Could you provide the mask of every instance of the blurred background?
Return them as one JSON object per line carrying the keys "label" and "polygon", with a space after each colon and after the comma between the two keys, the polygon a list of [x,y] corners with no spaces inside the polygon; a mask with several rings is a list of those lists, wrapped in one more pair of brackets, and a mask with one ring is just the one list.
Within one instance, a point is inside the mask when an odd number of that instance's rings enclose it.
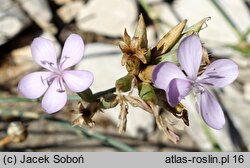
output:
{"label": "blurred background", "polygon": [[[0,0],[0,151],[7,151],[250,151],[250,146],[250,32],[250,0],[244,0],[154,0]],[[128,114],[127,133],[120,135],[117,129],[119,107],[95,114],[95,127],[90,129],[74,127],[70,124],[70,111],[76,109],[79,98],[70,93],[70,99],[61,111],[52,116],[40,117],[44,114],[39,102],[25,99],[17,92],[17,84],[24,75],[41,69],[32,59],[30,48],[30,44],[35,37],[41,36],[52,40],[55,44],[59,54],[65,40],[70,33],[77,33],[83,37],[85,44],[85,57],[81,63],[77,65],[75,69],[85,69],[94,72],[95,80],[91,88],[94,93],[114,87],[115,81],[126,74],[125,68],[120,65],[121,55],[117,42],[122,39],[124,29],[127,28],[128,32],[132,37],[140,12],[144,16],[147,27],[149,45],[153,46],[172,27],[184,19],[188,19],[187,25],[191,26],[206,17],[212,17],[200,33],[200,37],[215,58],[229,58],[233,60],[239,65],[240,73],[236,81],[228,87],[214,91],[224,110],[227,122],[223,130],[217,131],[206,127],[190,102],[185,103],[189,111],[190,125],[183,131],[178,132],[181,139],[176,145],[171,142],[156,127],[153,116],[139,109],[131,107]]]}

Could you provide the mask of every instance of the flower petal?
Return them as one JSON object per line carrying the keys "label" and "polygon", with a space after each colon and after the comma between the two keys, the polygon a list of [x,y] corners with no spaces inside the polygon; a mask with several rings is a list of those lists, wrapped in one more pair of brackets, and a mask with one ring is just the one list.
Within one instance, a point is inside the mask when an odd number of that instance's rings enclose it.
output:
{"label": "flower petal", "polygon": [[192,88],[192,85],[190,81],[183,79],[172,79],[169,85],[169,89],[167,93],[167,99],[170,106],[174,107],[183,99],[188,95]]}
{"label": "flower petal", "polygon": [[45,112],[50,113],[50,114],[58,111],[63,108],[66,103],[67,99],[67,94],[65,88],[61,79],[59,78],[55,78],[51,85],[49,87],[42,100],[42,106]]}
{"label": "flower petal", "polygon": [[233,82],[237,77],[239,73],[238,66],[232,61],[228,59],[221,59],[213,62],[209,65],[201,76],[199,76],[197,81],[204,84],[211,85],[217,87],[223,87]]}
{"label": "flower petal", "polygon": [[85,90],[90,87],[93,82],[93,80],[94,78],[92,73],[88,71],[82,70],[74,70],[70,71],[64,71],[63,76],[63,78],[65,82],[71,91],[76,92],[81,92]]}
{"label": "flower petal", "polygon": [[186,77],[182,71],[173,63],[169,62],[165,62],[158,64],[154,69],[152,74],[152,78],[154,85],[158,88],[165,90],[165,91],[168,90],[169,84],[172,79],[177,78],[185,79]]}
{"label": "flower petal", "polygon": [[82,59],[84,51],[84,43],[81,37],[82,36],[80,36],[76,34],[71,34],[66,40],[64,45],[61,57],[60,64],[60,69],[63,70],[76,64]]}
{"label": "flower petal", "polygon": [[189,77],[191,79],[196,79],[199,68],[201,63],[202,55],[202,49],[201,42],[198,36],[194,35],[191,35],[183,39],[179,46],[177,56],[178,54],[178,59],[181,66],[186,73]]}
{"label": "flower petal", "polygon": [[36,63],[49,70],[51,70],[51,66],[53,66],[55,68],[57,68],[57,59],[56,50],[54,45],[50,40],[40,37],[34,39],[31,45],[31,48],[32,56]]}
{"label": "flower petal", "polygon": [[205,90],[202,94],[201,92],[200,101],[200,109],[202,117],[206,124],[211,127],[215,129],[222,129],[225,122],[224,114],[220,105],[216,99],[209,91]]}
{"label": "flower petal", "polygon": [[48,84],[46,80],[47,79],[53,76],[53,73],[51,72],[34,72],[27,75],[22,78],[18,85],[18,89],[19,91],[24,97],[32,99],[35,99],[43,95],[47,89],[48,88]]}

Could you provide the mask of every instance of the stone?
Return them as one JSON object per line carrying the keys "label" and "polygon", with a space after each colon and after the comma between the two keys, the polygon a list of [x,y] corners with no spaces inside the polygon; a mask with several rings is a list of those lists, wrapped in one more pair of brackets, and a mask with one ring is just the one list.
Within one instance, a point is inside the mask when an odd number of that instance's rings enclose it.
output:
{"label": "stone", "polygon": [[[225,44],[233,44],[239,41],[237,36],[222,16],[216,9],[210,1],[204,0],[200,1],[192,0],[187,1],[185,0],[179,0],[177,5],[173,5],[175,9],[182,18],[188,18],[188,25],[192,25],[201,19],[207,17],[211,16],[211,20],[208,23],[208,27],[199,33],[202,39],[206,39],[206,43],[213,43],[213,44],[217,43],[218,45]],[[249,25],[249,17],[248,12],[242,1],[228,1],[224,0],[220,2],[227,11],[230,11],[230,16],[233,15],[235,16],[232,18],[239,28],[245,30]],[[193,10],[187,10],[191,8]],[[241,12],[234,12],[239,11]]]}
{"label": "stone", "polygon": [[236,54],[232,57],[232,60],[236,62],[239,66],[240,67],[245,68],[249,68],[250,66],[250,61],[249,57],[245,57],[241,55],[238,53]]}
{"label": "stone", "polygon": [[[225,11],[233,21],[239,29],[241,32],[245,32],[248,28],[249,30],[249,21],[250,19],[249,10],[244,2],[245,1],[232,1],[222,0],[218,2],[223,6],[223,7]],[[234,12],[237,11],[239,12]]]}
{"label": "stone", "polygon": [[92,44],[87,44],[85,48],[85,56],[81,62],[75,67],[78,69],[86,69],[90,71],[94,74],[95,79],[91,87],[93,91],[93,92],[97,92],[105,90],[115,86],[115,81],[119,78],[125,76],[127,73],[126,68],[121,65],[121,53],[119,47],[114,45],[98,43],[94,43]]}
{"label": "stone", "polygon": [[63,23],[68,23],[72,21],[77,14],[79,10],[83,5],[83,2],[81,1],[74,1],[72,2],[66,3],[64,6],[60,7],[57,11],[58,16],[65,22]]}
{"label": "stone", "polygon": [[[32,58],[30,46],[23,46],[25,47],[18,48],[9,53],[8,57],[9,57],[0,67],[0,76],[1,76],[0,80],[0,84],[5,84],[6,82],[15,83],[19,81],[15,81],[21,79],[24,75],[39,69],[41,67],[35,63],[35,62]],[[56,43],[54,43],[58,54],[59,53],[60,47],[60,46],[54,37],[50,33],[46,33],[46,32],[40,36],[46,38],[55,42]]]}
{"label": "stone", "polygon": [[54,0],[56,4],[60,5],[68,3],[75,1],[73,0]]}
{"label": "stone", "polygon": [[161,21],[160,25],[159,23],[160,29],[158,30],[159,36],[159,38],[162,38],[171,28],[179,23],[176,18],[174,14],[173,13],[171,8],[172,8],[169,4],[165,3],[158,3],[152,6],[152,10],[156,13],[157,16]]}
{"label": "stone", "polygon": [[36,22],[44,31],[48,31],[52,33],[56,33],[57,31],[57,29],[53,23],[51,23],[52,18],[52,14],[47,1],[35,0],[18,0],[22,6],[25,11],[29,14],[30,18]]}
{"label": "stone", "polygon": [[245,101],[246,99],[249,103],[250,101],[250,82],[249,82],[247,83],[243,86],[243,89]]}
{"label": "stone", "polygon": [[0,0],[1,7],[0,10],[0,25],[1,29],[0,38],[0,45],[1,45],[5,43],[12,38],[17,35],[17,34],[28,26],[30,25],[31,21],[17,4],[10,0]]}
{"label": "stone", "polygon": [[8,41],[8,39],[9,39],[18,33],[22,30],[24,26],[22,24],[18,19],[13,17],[9,17],[7,16],[0,20],[1,33],[0,36],[0,44],[2,44]]}
{"label": "stone", "polygon": [[130,29],[130,27],[134,27],[136,22],[138,18],[138,15],[136,6],[136,2],[132,0],[121,1],[119,0],[111,0],[107,1],[99,0],[91,0],[83,7],[81,9],[77,15],[76,19],[77,21],[77,25],[81,31],[90,31],[109,36],[122,36],[124,31],[124,27]]}
{"label": "stone", "polygon": [[249,73],[250,75],[250,69],[248,68],[243,68],[245,69],[240,69],[240,71],[239,75],[237,79],[240,83],[244,84],[250,82]]}
{"label": "stone", "polygon": [[25,11],[29,13],[28,14],[34,18],[38,18],[46,21],[50,21],[52,18],[52,14],[49,8],[49,6],[47,2],[48,1],[34,0],[18,0],[21,4]]}
{"label": "stone", "polygon": [[240,150],[239,147],[241,147],[241,151],[244,147],[248,147],[248,151],[250,150],[249,146],[250,142],[250,133],[248,129],[250,126],[249,110],[250,106],[249,102],[246,101],[239,88],[232,84],[224,88],[223,87],[223,92],[219,92],[219,97],[224,106],[231,121],[230,121],[235,128],[238,133],[236,135],[235,130],[231,129],[227,132],[232,133],[230,141],[234,142],[234,150],[236,151]]}
{"label": "stone", "polygon": [[243,92],[243,96],[245,100],[249,102],[250,100],[250,80],[249,76],[250,74],[250,69],[248,68],[243,68],[245,69],[240,69],[240,72],[238,77],[237,80],[242,86]]}

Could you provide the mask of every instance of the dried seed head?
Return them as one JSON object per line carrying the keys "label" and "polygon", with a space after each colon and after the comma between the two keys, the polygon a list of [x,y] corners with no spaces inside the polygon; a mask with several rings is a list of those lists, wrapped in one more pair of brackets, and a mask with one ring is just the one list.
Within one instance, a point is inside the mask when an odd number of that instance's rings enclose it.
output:
{"label": "dried seed head", "polygon": [[[144,16],[140,15],[139,21],[134,34],[133,38],[130,37],[125,28],[123,41],[119,42],[119,46],[123,54],[121,65],[126,65],[128,72],[135,68],[134,65],[135,64],[131,64],[131,62],[130,58],[132,58],[132,62],[142,62],[143,64],[147,64],[150,60],[150,50],[148,47],[148,43],[147,39],[146,28],[143,17]],[[139,67],[135,67],[138,68],[139,68],[139,72],[140,70],[140,65]]]}
{"label": "dried seed head", "polygon": [[83,102],[79,102],[78,105],[78,111],[72,111],[73,113],[72,118],[72,122],[74,126],[76,125],[81,127],[85,125],[90,126],[88,127],[92,127],[96,124],[95,123],[93,119],[93,118],[96,112],[100,110],[100,102],[93,102],[89,103]]}
{"label": "dried seed head", "polygon": [[28,135],[27,126],[26,127],[23,123],[19,122],[14,122],[10,123],[7,130],[7,134],[11,137],[12,142],[17,143],[19,143],[25,141]]}
{"label": "dried seed head", "polygon": [[127,119],[128,109],[128,105],[126,100],[123,95],[119,94],[118,97],[119,97],[119,101],[121,108],[121,110],[119,116],[119,121],[120,119],[118,126],[118,130],[121,135],[124,132],[126,132],[127,124]]}
{"label": "dried seed head", "polygon": [[142,14],[140,14],[138,24],[135,31],[134,37],[138,37],[139,39],[139,44],[137,44],[141,47],[139,48],[147,48],[148,46],[148,44],[147,35],[145,22],[143,17]]}
{"label": "dried seed head", "polygon": [[152,47],[151,53],[152,57],[156,58],[157,57],[166,53],[171,50],[173,46],[177,43],[182,36],[182,33],[184,29],[187,22],[187,20],[186,19],[174,27],[165,35],[164,36],[157,44],[153,49]]}
{"label": "dried seed head", "polygon": [[126,68],[129,74],[137,76],[139,73],[141,69],[141,64],[140,60],[136,57],[132,56],[133,57],[128,57],[126,64]]}

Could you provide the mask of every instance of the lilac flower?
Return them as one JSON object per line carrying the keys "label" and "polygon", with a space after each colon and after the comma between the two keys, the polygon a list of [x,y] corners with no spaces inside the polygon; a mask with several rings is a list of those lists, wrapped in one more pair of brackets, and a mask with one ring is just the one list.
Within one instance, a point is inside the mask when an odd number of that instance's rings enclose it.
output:
{"label": "lilac flower", "polygon": [[164,62],[157,65],[154,70],[152,76],[155,86],[161,89],[165,90],[168,102],[171,106],[175,106],[183,99],[193,90],[199,97],[199,109],[201,113],[202,117],[206,124],[215,129],[222,129],[225,122],[224,115],[220,105],[216,99],[206,88],[206,86],[211,86],[220,88],[225,86],[229,84],[234,81],[237,77],[239,72],[238,67],[234,62],[228,59],[223,59],[217,60],[208,65],[205,71],[198,77],[198,71],[201,63],[202,57],[202,48],[201,43],[198,36],[194,35],[190,35],[183,40],[180,45],[178,49],[178,59],[182,69],[185,71],[185,75],[174,63],[168,62]]}
{"label": "lilac flower", "polygon": [[57,64],[57,57],[55,48],[52,42],[44,38],[39,37],[34,39],[32,43],[31,48],[32,56],[36,63],[50,71],[34,72],[23,77],[18,85],[18,89],[21,94],[25,97],[32,99],[36,99],[44,94],[42,101],[42,106],[44,110],[48,113],[53,113],[58,111],[63,108],[66,103],[67,99],[67,95],[64,84],[66,84],[69,89],[74,92],[81,92],[89,88],[93,81],[93,76],[91,72],[83,70],[73,70],[67,69],[70,67],[78,63],[82,59],[84,50],[84,44],[82,39],[79,35],[75,34],[71,34],[67,39],[64,46],[60,60],[60,64]]}

